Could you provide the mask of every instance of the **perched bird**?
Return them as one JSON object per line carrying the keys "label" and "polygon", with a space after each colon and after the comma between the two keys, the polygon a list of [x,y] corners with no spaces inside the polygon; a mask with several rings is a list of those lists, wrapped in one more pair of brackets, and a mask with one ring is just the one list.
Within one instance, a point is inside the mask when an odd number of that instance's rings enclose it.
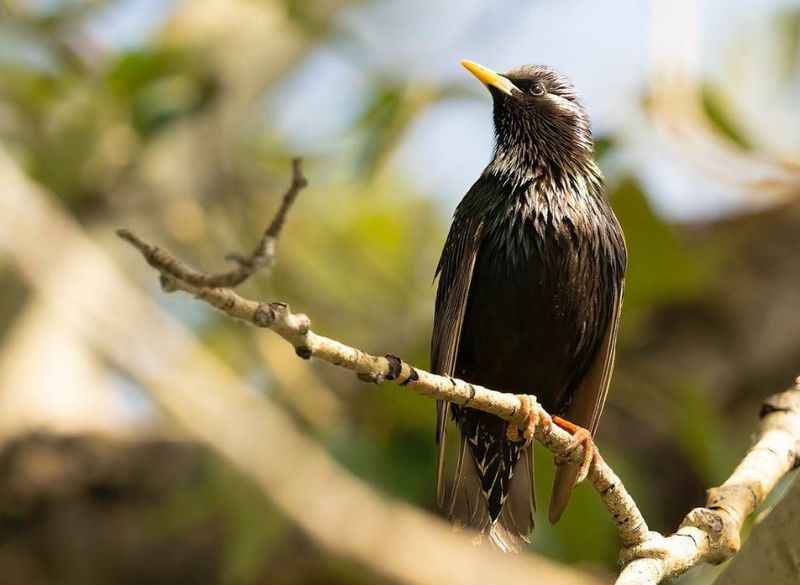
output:
{"label": "perched bird", "polygon": [[[594,450],[592,439],[602,412],[611,377],[622,302],[627,255],[622,230],[606,198],[602,174],[593,158],[593,141],[588,117],[568,79],[548,66],[526,65],[502,75],[468,60],[461,63],[487,87],[492,97],[496,143],[492,160],[458,205],[437,269],[438,285],[431,348],[432,370],[504,392],[536,395],[545,410],[558,416],[554,421],[573,433],[573,448],[583,443],[586,462],[558,465],[548,516],[555,523],[567,505],[571,491],[587,470]],[[453,479],[445,480],[447,402],[437,404],[437,500],[456,525],[475,529],[501,550],[518,551],[533,530],[535,507],[531,440],[515,439],[501,418],[469,408],[450,404],[450,413],[460,432],[460,446]]]}

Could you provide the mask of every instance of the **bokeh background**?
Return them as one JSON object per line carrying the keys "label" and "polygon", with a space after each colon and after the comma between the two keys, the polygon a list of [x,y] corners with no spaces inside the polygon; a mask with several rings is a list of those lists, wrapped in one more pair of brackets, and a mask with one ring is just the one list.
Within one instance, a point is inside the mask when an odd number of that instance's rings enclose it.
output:
{"label": "bokeh background", "polygon": [[[435,266],[454,206],[491,157],[492,135],[489,95],[457,63],[467,57],[502,71],[527,62],[551,64],[573,78],[592,117],[599,159],[631,253],[616,376],[597,441],[656,530],[669,531],[731,470],[748,445],[762,397],[788,386],[800,368],[800,3],[775,0],[642,1],[316,0],[4,0],[0,5],[0,571],[6,584],[288,584],[385,582],[368,567],[325,551],[247,478],[179,425],[138,371],[144,356],[93,324],[93,343],[75,328],[87,306],[111,319],[125,319],[126,305],[116,303],[91,268],[110,261],[154,308],[182,322],[207,350],[195,359],[220,361],[360,479],[384,496],[434,511],[434,407],[429,399],[366,384],[326,364],[302,362],[278,337],[243,326],[184,296],[164,296],[140,258],[113,236],[122,225],[175,251],[199,267],[220,268],[226,252],[249,250],[273,214],[290,179],[290,157],[303,155],[310,187],[300,195],[279,245],[279,262],[269,278],[255,277],[242,288],[250,298],[286,301],[311,316],[316,330],[376,354],[393,353],[427,367]],[[618,548],[614,528],[594,493],[583,486],[557,528],[539,520],[532,551],[611,580]],[[539,501],[546,501],[553,472],[545,452],[538,459]],[[682,583],[711,583],[717,569],[690,571]],[[83,301],[71,309],[67,287]],[[65,246],[67,231],[84,244]],[[74,319],[53,318],[55,305]],[[143,321],[138,336],[151,335]]]}

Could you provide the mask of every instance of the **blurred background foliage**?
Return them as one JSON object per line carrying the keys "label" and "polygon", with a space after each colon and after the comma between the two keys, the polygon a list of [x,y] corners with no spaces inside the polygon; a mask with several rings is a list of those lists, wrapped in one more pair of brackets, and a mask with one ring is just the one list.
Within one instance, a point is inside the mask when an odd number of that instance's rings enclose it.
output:
{"label": "blurred background foliage", "polygon": [[[594,117],[600,158],[631,252],[617,377],[597,443],[638,500],[654,530],[671,530],[706,488],[723,479],[746,447],[760,399],[790,382],[800,363],[800,7],[794,2],[679,2],[677,25],[698,28],[699,46],[669,28],[655,2],[513,2],[495,9],[476,2],[394,2],[389,0],[6,0],[0,4],[0,141],[26,173],[44,187],[118,262],[145,279],[139,260],[112,239],[112,229],[127,226],[204,267],[219,267],[228,251],[250,250],[289,183],[289,158],[301,153],[311,182],[293,209],[271,279],[255,278],[243,287],[247,295],[260,299],[281,299],[312,316],[316,330],[372,352],[401,354],[407,361],[426,366],[433,300],[432,276],[454,204],[489,159],[491,139],[489,100],[467,75],[458,75],[457,57],[470,56],[499,68],[542,59],[574,75]],[[87,379],[61,378],[59,387],[1,386],[5,446],[1,455],[0,570],[6,583],[373,583],[380,579],[343,559],[330,559],[274,509],[268,499],[224,463],[190,443],[150,403],[146,391],[118,375],[93,390],[108,397],[86,404]],[[433,511],[433,405],[426,399],[363,384],[346,372],[298,359],[274,339],[267,339],[183,297],[155,298],[192,327],[205,344],[285,409],[353,472],[386,494]],[[532,549],[564,562],[611,576],[618,552],[613,526],[589,488],[579,488],[563,521],[551,528],[542,517]],[[12,349],[20,335],[22,317],[36,305],[9,259],[1,256],[0,342]],[[686,94],[667,93],[656,55],[673,55],[691,73]],[[68,361],[87,359],[55,346],[45,357],[44,367],[66,372]],[[553,476],[549,455],[539,451],[537,485],[544,502]],[[43,484],[35,463],[45,457],[60,472]],[[565,26],[586,27],[577,51]],[[692,572],[685,582],[710,583],[713,571]],[[684,123],[714,138],[706,142],[692,140]],[[533,40],[529,21],[554,31]]]}

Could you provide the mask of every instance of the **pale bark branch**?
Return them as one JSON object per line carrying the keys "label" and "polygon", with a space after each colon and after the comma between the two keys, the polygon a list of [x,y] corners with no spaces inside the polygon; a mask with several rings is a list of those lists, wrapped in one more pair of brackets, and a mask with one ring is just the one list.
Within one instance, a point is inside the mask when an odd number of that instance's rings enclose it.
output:
{"label": "pale bark branch", "polygon": [[[691,510],[677,532],[668,537],[649,531],[645,519],[621,481],[597,452],[587,478],[598,493],[615,522],[622,546],[621,561],[624,566],[617,585],[654,585],[682,573],[699,563],[719,563],[733,556],[741,546],[739,534],[744,521],[765,498],[784,475],[800,462],[800,378],[795,387],[769,399],[762,410],[761,430],[757,442],[725,483],[709,491],[706,507]],[[532,420],[536,423],[534,438],[556,455],[565,455],[571,443],[571,435],[553,424],[537,424],[551,419],[533,395],[516,395],[493,390],[455,378],[437,375],[413,366],[394,355],[376,356],[314,332],[307,315],[294,313],[282,302],[262,303],[243,297],[230,288],[197,285],[192,282],[206,282],[202,274],[161,248],[148,244],[127,229],[117,233],[140,251],[148,263],[160,273],[162,287],[168,292],[179,290],[193,295],[230,316],[273,331],[292,344],[298,356],[308,360],[313,356],[334,365],[352,370],[363,380],[379,383],[390,381],[416,393],[485,411],[524,429]],[[581,447],[568,456],[578,462],[583,455]]]}
{"label": "pale bark branch", "polygon": [[744,521],[765,499],[784,475],[800,464],[800,377],[792,388],[768,398],[761,409],[761,422],[757,440],[731,475],[721,486],[709,489],[705,508],[695,508],[687,514],[677,532],[666,538],[657,534],[641,545],[623,552],[623,561],[629,560],[616,585],[654,585],[667,578],[679,575],[694,566],[704,562],[718,564],[734,556],[741,546],[740,533]]}
{"label": "pale bark branch", "polygon": [[725,569],[714,585],[745,585],[761,582],[770,585],[796,585],[800,574],[800,541],[797,537],[800,524],[800,481],[795,481],[788,489],[783,498],[777,503],[764,520],[754,527],[742,549]]}

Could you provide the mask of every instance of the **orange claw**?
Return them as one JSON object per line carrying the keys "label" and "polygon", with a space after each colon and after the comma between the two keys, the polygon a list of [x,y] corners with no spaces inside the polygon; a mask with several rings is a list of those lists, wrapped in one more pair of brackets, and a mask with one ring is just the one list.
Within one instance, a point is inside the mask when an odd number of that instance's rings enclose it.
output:
{"label": "orange claw", "polygon": [[586,479],[596,454],[596,447],[593,440],[591,432],[587,429],[558,416],[554,416],[553,421],[556,425],[573,435],[572,440],[562,455],[560,459],[567,459],[580,445],[584,448],[582,461],[581,461],[576,483],[579,483]]}
{"label": "orange claw", "polygon": [[553,416],[552,419],[554,423],[558,426],[571,434],[577,433],[579,429],[583,428],[559,416]]}

